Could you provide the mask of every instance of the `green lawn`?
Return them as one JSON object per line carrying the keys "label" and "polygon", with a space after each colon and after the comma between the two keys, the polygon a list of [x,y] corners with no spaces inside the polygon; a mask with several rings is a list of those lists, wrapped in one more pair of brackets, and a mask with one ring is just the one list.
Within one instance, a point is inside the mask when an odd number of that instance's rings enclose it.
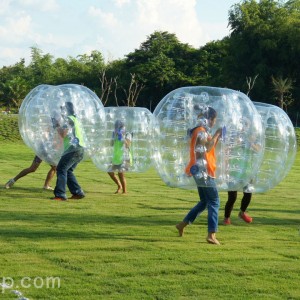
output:
{"label": "green lawn", "polygon": [[[218,237],[222,246],[208,245],[205,240],[207,227],[206,213],[199,217],[192,226],[187,227],[184,237],[178,238],[175,226],[198,200],[197,192],[167,187],[154,170],[139,174],[127,174],[128,195],[114,195],[115,186],[106,173],[99,171],[88,159],[79,165],[76,173],[79,181],[87,195],[86,199],[63,202],[51,201],[52,192],[41,190],[49,167],[45,163],[33,174],[21,179],[9,191],[3,188],[5,182],[31,163],[34,153],[20,141],[8,142],[0,140],[1,185],[0,228],[0,260],[1,266],[0,285],[10,278],[14,280],[14,288],[0,289],[0,299],[18,299],[10,290],[18,290],[27,298],[34,299],[194,299],[300,299],[300,151],[290,173],[282,183],[267,193],[254,195],[249,211],[254,220],[253,224],[246,224],[238,219],[239,198],[232,216],[233,225],[225,227],[222,223],[226,193],[221,193],[220,223]],[[60,279],[60,287],[47,285],[50,276]]]}

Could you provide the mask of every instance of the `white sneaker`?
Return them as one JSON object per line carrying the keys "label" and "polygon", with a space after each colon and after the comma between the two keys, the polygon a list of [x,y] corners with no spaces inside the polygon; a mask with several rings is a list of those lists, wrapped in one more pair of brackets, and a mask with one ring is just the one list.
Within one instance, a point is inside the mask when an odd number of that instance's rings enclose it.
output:
{"label": "white sneaker", "polygon": [[49,190],[53,191],[54,189],[50,186],[44,186],[43,189],[45,190]]}
{"label": "white sneaker", "polygon": [[14,185],[15,181],[14,179],[10,179],[5,185],[5,188],[8,189],[12,187]]}

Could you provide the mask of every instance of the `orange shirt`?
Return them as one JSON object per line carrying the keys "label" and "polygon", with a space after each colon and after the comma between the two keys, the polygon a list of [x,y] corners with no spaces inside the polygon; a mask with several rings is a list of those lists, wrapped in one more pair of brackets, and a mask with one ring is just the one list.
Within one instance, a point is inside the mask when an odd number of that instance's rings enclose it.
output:
{"label": "orange shirt", "polygon": [[[196,159],[197,161],[195,149],[198,136],[198,135],[201,131],[206,132],[206,129],[202,127],[197,127],[197,128],[193,130],[190,143],[190,160],[187,166],[186,165],[185,173],[189,176],[193,176],[190,172],[191,167],[196,164]],[[209,177],[215,178],[216,165],[215,148],[215,143],[212,148],[209,152],[205,152],[205,159],[207,163],[207,172]]]}

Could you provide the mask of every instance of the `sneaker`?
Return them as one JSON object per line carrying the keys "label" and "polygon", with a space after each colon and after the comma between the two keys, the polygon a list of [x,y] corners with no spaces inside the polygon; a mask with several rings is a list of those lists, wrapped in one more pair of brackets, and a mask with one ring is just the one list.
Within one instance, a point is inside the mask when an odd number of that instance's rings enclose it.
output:
{"label": "sneaker", "polygon": [[230,218],[224,218],[223,223],[225,225],[231,225],[231,221]]}
{"label": "sneaker", "polygon": [[247,223],[251,223],[253,219],[251,218],[253,217],[251,217],[244,212],[240,212],[238,216]]}
{"label": "sneaker", "polygon": [[85,197],[85,195],[83,194],[76,194],[78,195],[74,194],[73,194],[70,199],[81,199]]}
{"label": "sneaker", "polygon": [[58,197],[53,197],[49,199],[51,200],[62,201],[66,201],[67,199],[66,198]]}
{"label": "sneaker", "polygon": [[15,181],[14,179],[10,179],[5,185],[5,188],[8,189],[12,187],[14,185]]}
{"label": "sneaker", "polygon": [[49,190],[53,191],[54,189],[50,186],[44,186],[43,189],[45,190]]}

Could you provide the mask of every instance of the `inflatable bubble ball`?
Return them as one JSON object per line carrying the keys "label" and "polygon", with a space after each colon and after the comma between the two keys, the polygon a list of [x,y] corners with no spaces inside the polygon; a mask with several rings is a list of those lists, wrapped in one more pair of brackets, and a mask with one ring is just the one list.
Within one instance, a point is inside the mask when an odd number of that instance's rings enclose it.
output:
{"label": "inflatable bubble ball", "polygon": [[[209,134],[213,135],[218,128],[222,128],[222,136],[217,145],[216,150],[217,165],[216,172],[216,182],[218,190],[242,190],[258,171],[263,155],[264,144],[261,118],[250,99],[243,93],[228,89],[212,87],[197,86],[195,87],[183,87],[175,90],[166,95],[159,103],[153,112],[154,118],[154,127],[152,147],[153,163],[162,180],[169,186],[190,189],[195,189],[196,185],[193,176],[202,176],[205,180],[205,163],[202,159],[197,160],[189,175],[185,171],[190,159],[190,131],[200,126],[206,126],[205,112],[211,107],[217,112],[216,124],[211,128],[207,128]],[[204,150],[200,147],[196,151],[201,154]],[[258,144],[257,148],[252,147],[253,143]],[[197,170],[202,170],[201,174],[197,174]]]}
{"label": "inflatable bubble ball", "polygon": [[27,95],[23,101],[19,111],[19,130],[22,138],[26,145],[30,147],[41,159],[52,165],[57,165],[63,151],[63,139],[58,133],[57,128],[63,123],[66,118],[66,109],[68,105],[72,107],[73,112],[77,117],[82,129],[82,133],[86,150],[85,153],[90,156],[97,151],[104,138],[105,128],[105,117],[104,108],[100,100],[95,93],[83,86],[72,84],[65,84],[57,86],[45,85],[40,85],[35,88]]}
{"label": "inflatable bubble ball", "polygon": [[105,107],[106,125],[105,139],[102,146],[96,154],[92,156],[92,160],[98,169],[108,172],[144,172],[148,170],[152,164],[151,155],[151,140],[153,115],[148,109],[137,107]]}
{"label": "inflatable bubble ball", "polygon": [[252,192],[257,193],[266,191],[276,186],[279,182],[283,180],[290,170],[294,162],[297,150],[296,136],[293,125],[287,114],[279,107],[269,104],[258,102],[254,102],[255,106],[262,118],[265,143],[265,149],[262,163],[256,176],[254,177],[252,185]]}

